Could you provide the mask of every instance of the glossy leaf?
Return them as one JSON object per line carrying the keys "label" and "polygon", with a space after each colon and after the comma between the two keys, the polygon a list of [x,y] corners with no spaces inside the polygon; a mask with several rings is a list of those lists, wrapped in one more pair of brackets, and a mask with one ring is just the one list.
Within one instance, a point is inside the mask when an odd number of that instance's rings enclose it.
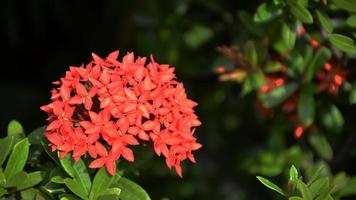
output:
{"label": "glossy leaf", "polygon": [[300,180],[299,181],[297,185],[298,188],[301,194],[302,194],[303,200],[312,200],[310,192],[306,184]]}
{"label": "glossy leaf", "polygon": [[5,174],[6,179],[9,179],[17,173],[23,170],[27,160],[29,152],[29,145],[30,145],[27,138],[26,138],[15,144],[12,152],[7,163],[6,167],[4,171],[4,176]]}
{"label": "glossy leaf", "polygon": [[11,146],[12,147],[14,142],[14,138],[11,136],[7,136],[7,137],[0,139],[0,167],[1,167],[9,154],[11,150]]}
{"label": "glossy leaf", "polygon": [[75,196],[71,194],[61,194],[60,196],[59,194],[59,199],[62,200],[81,200]]}
{"label": "glossy leaf", "polygon": [[338,8],[344,9],[352,12],[356,12],[356,0],[332,0],[333,2],[336,6]]}
{"label": "glossy leaf", "polygon": [[294,165],[292,165],[289,171],[289,174],[290,180],[295,181],[299,180],[298,179],[298,171]]}
{"label": "glossy leaf", "polygon": [[85,194],[89,194],[89,193],[91,186],[91,182],[90,177],[88,173],[87,168],[83,160],[79,159],[78,161],[74,161],[69,153],[64,158],[60,159],[60,162],[63,168],[71,177],[75,178],[75,180],[79,182],[84,189]]}
{"label": "glossy leaf", "polygon": [[318,19],[320,22],[322,26],[325,30],[326,32],[331,33],[333,32],[333,27],[332,23],[330,19],[326,14],[325,12],[318,10],[316,10],[316,12]]}
{"label": "glossy leaf", "polygon": [[121,190],[120,188],[108,188],[110,189],[106,189],[98,199],[99,200],[118,200],[120,196]]}
{"label": "glossy leaf", "polygon": [[130,180],[123,177],[121,177],[118,181],[116,185],[117,187],[121,189],[120,198],[122,200],[150,200],[150,198],[146,191],[140,186],[134,182]]}
{"label": "glossy leaf", "polygon": [[288,3],[291,12],[295,17],[297,19],[304,23],[311,24],[313,23],[313,18],[311,14],[308,10],[308,9],[303,6],[299,1],[291,0],[287,0],[287,5]]}
{"label": "glossy leaf", "polygon": [[115,182],[120,178],[118,175],[114,176],[109,175],[105,168],[100,168],[96,173],[95,177],[94,178],[92,186],[90,190],[89,200],[93,200],[97,198],[107,189]]}
{"label": "glossy leaf", "polygon": [[286,84],[276,88],[272,90],[266,94],[261,94],[261,98],[263,102],[264,106],[269,107],[273,107],[281,103],[289,97],[295,92],[298,87],[298,84],[293,82],[289,83],[286,83]]}
{"label": "glossy leaf", "polygon": [[80,182],[75,180],[75,179],[66,178],[64,181],[66,186],[75,194],[83,199],[88,199],[88,193],[86,193],[86,190]]}
{"label": "glossy leaf", "polygon": [[329,34],[329,38],[331,43],[337,48],[342,51],[349,53],[356,54],[356,47],[353,39],[347,36],[339,34]]}
{"label": "glossy leaf", "polygon": [[23,137],[24,135],[24,130],[21,124],[16,120],[12,120],[8,125],[8,131],[7,129],[8,133],[7,131],[8,136],[19,136]]}
{"label": "glossy leaf", "polygon": [[284,196],[285,196],[285,194],[283,190],[278,186],[273,183],[267,179],[264,178],[260,176],[257,176],[257,179],[263,184],[267,187],[270,188],[270,189],[275,191]]}
{"label": "glossy leaf", "polygon": [[[6,182],[7,187],[16,187],[17,190],[22,190],[27,188],[32,187],[38,184],[42,181],[44,177],[44,173],[39,171],[35,172],[27,173],[23,171],[17,173],[9,179],[8,178],[7,184]],[[20,180],[22,181],[19,181]]]}

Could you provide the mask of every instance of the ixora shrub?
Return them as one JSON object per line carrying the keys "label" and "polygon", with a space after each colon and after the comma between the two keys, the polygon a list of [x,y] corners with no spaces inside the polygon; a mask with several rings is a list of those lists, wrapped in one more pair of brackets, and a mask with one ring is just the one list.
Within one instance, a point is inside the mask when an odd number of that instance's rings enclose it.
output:
{"label": "ixora shrub", "polygon": [[[355,74],[356,45],[354,40],[356,23],[356,0],[317,0],[313,1],[303,0],[273,0],[262,3],[253,16],[243,11],[239,12],[240,21],[247,33],[241,35],[236,46],[230,47],[219,47],[218,50],[230,60],[230,65],[218,66],[216,70],[221,81],[233,81],[242,85],[241,92],[242,96],[249,95],[255,95],[255,105],[263,119],[269,123],[267,131],[270,135],[265,149],[244,164],[249,172],[266,176],[287,175],[286,171],[292,164],[300,168],[304,176],[298,176],[298,172],[294,166],[290,170],[290,178],[283,190],[272,182],[260,176],[257,177],[263,184],[290,199],[338,199],[356,194],[356,178],[348,175],[343,171],[347,168],[339,165],[351,152],[353,143],[343,147],[344,143],[351,143],[354,133],[352,129],[345,127],[344,114],[340,107],[347,111],[356,103],[356,82],[352,79]],[[290,135],[294,134],[294,143]],[[334,149],[341,146],[340,150]]]}
{"label": "ixora shrub", "polygon": [[[187,98],[183,84],[175,80],[174,68],[168,65],[155,62],[152,55],[147,65],[145,56],[135,59],[133,53],[129,53],[123,57],[122,61],[116,60],[120,52],[116,51],[110,54],[104,59],[93,53],[93,61],[88,64],[77,67],[71,66],[64,77],[53,83],[58,86],[52,90],[51,103],[40,108],[48,113],[49,125],[36,130],[25,137],[24,132],[20,124],[14,121],[9,124],[8,136],[0,141],[0,198],[45,199],[59,199],[63,200],[74,199],[104,199],[141,200],[150,199],[147,193],[137,184],[123,177],[125,170],[119,163],[126,161],[135,162],[135,147],[140,146],[147,147],[152,145],[155,153],[159,156],[163,155],[169,168],[174,167],[178,175],[182,177],[181,162],[187,159],[195,163],[192,152],[202,147],[196,140],[194,133],[195,127],[202,125],[192,108],[198,104]],[[47,163],[41,155],[45,152],[52,158],[53,162]],[[23,172],[29,157],[28,169],[40,169],[40,171]],[[29,144],[33,145],[34,150],[29,151]],[[2,166],[8,155],[6,167]]]}

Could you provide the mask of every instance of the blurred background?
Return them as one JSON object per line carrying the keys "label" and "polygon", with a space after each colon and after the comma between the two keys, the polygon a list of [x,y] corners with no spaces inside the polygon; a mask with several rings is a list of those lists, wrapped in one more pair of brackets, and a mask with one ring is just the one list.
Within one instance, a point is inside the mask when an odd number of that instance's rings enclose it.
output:
{"label": "blurred background", "polygon": [[[114,0],[98,1],[76,1],[34,0],[29,1],[11,0],[3,0],[0,9],[1,70],[0,77],[1,110],[0,115],[0,130],[5,134],[6,126],[11,119],[18,119],[28,132],[37,127],[46,124],[46,115],[38,108],[49,102],[51,82],[59,79],[71,65],[80,65],[89,61],[93,52],[105,57],[109,52],[119,49],[122,57],[128,51],[134,51],[136,55],[145,56],[153,54],[157,62],[175,66],[178,80],[184,82],[189,97],[198,102],[197,112],[203,124],[196,132],[199,142],[203,144],[204,148],[196,152],[198,164],[185,163],[182,179],[166,168],[163,159],[154,157],[154,162],[144,162],[140,169],[140,175],[136,172],[131,175],[151,196],[153,200],[160,199],[224,199],[228,200],[243,199],[270,199],[272,194],[256,180],[255,175],[261,171],[272,176],[281,173],[283,168],[289,165],[284,159],[301,156],[301,151],[299,147],[288,148],[285,155],[278,157],[271,153],[259,154],[264,146],[286,147],[279,138],[266,145],[266,138],[274,136],[266,134],[272,129],[276,132],[284,130],[283,118],[273,124],[263,121],[253,105],[253,96],[240,97],[239,92],[241,88],[235,83],[220,83],[214,71],[217,66],[230,63],[215,48],[221,45],[231,45],[246,32],[238,20],[238,10],[253,13],[261,1],[217,0],[173,0],[169,1],[159,0],[143,1],[139,0],[123,1]],[[293,141],[292,130],[287,137],[285,141]],[[264,164],[262,169],[259,162]]]}

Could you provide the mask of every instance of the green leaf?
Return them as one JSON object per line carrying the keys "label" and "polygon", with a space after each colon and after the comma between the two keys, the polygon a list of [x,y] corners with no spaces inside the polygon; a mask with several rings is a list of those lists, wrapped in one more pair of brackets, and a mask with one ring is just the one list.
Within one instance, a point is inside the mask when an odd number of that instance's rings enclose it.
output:
{"label": "green leaf", "polygon": [[273,107],[280,104],[294,93],[298,87],[298,84],[293,82],[289,83],[286,83],[286,84],[276,88],[265,94],[261,94],[261,99],[263,102],[264,106],[268,108]]}
{"label": "green leaf", "polygon": [[248,12],[241,10],[239,10],[238,13],[239,18],[244,27],[252,34],[256,35],[260,37],[262,37],[264,33],[264,30],[259,24],[255,23],[252,17]]}
{"label": "green leaf", "polygon": [[5,187],[6,183],[6,179],[4,174],[2,168],[0,168],[0,188],[3,187]]}
{"label": "green leaf", "polygon": [[342,197],[356,195],[356,177],[353,177],[352,179],[347,182],[346,186],[342,188],[339,192],[339,196]]}
{"label": "green leaf", "polygon": [[84,193],[88,196],[91,186],[91,182],[90,177],[88,173],[87,168],[83,160],[80,159],[77,161],[75,163],[70,154],[67,154],[64,158],[60,159],[60,162],[64,170],[80,184],[84,189]]}
{"label": "green leaf", "polygon": [[292,50],[294,48],[296,40],[296,32],[294,26],[293,28],[289,25],[285,23],[284,23],[281,30],[282,32],[282,38],[285,45],[288,50]]}
{"label": "green leaf", "polygon": [[355,104],[356,102],[356,88],[353,88],[350,93],[349,96],[349,103],[351,104]]}
{"label": "green leaf", "polygon": [[308,127],[313,123],[315,115],[315,109],[314,92],[312,88],[308,86],[304,86],[301,92],[298,103],[298,111],[297,109],[299,119],[303,124],[306,127]]}
{"label": "green leaf", "polygon": [[52,177],[50,181],[54,183],[62,184],[66,183],[64,181],[64,178],[60,176],[55,176],[53,177]]}
{"label": "green leaf", "polygon": [[122,189],[114,187],[116,188],[111,188],[107,189],[103,192],[101,196],[99,196],[98,200],[119,200],[120,195],[121,191],[121,190]]}
{"label": "green leaf", "polygon": [[304,200],[312,200],[310,192],[305,183],[300,180],[299,179],[297,186],[302,195],[303,199]]}
{"label": "green leaf", "polygon": [[355,14],[351,16],[346,20],[346,22],[350,27],[355,28],[356,28],[356,14]]}
{"label": "green leaf", "polygon": [[324,12],[320,10],[316,10],[316,13],[319,20],[322,26],[325,30],[326,32],[331,33],[333,32],[333,27],[332,23],[330,19],[325,13],[326,12]]}
{"label": "green leaf", "polygon": [[290,180],[295,181],[299,180],[298,179],[298,171],[294,165],[292,165],[289,171]]}
{"label": "green leaf", "polygon": [[313,18],[311,14],[308,10],[308,9],[303,6],[299,1],[291,0],[287,0],[287,5],[288,3],[291,12],[296,18],[297,19],[304,23],[311,24],[313,23]]}
{"label": "green leaf", "polygon": [[331,58],[332,54],[330,50],[325,47],[321,47],[312,58],[310,62],[311,63],[308,63],[305,76],[306,81],[310,82],[313,78],[315,73],[320,69],[321,69],[325,62]]}
{"label": "green leaf", "polygon": [[255,22],[260,23],[267,22],[276,17],[281,15],[283,13],[281,7],[282,9],[282,5],[280,4],[276,5],[264,3],[262,3],[257,9],[257,10],[254,16],[254,20]]}
{"label": "green leaf", "polygon": [[0,139],[0,167],[1,167],[9,154],[11,150],[12,145],[13,147],[14,140],[13,136],[8,136],[2,139]]}
{"label": "green leaf", "polygon": [[34,130],[29,134],[28,134],[27,138],[28,138],[30,143],[33,144],[40,144],[43,136],[43,132],[45,131],[46,127],[47,126],[42,126]]}
{"label": "green leaf", "polygon": [[332,105],[323,113],[322,118],[322,122],[324,126],[328,131],[336,133],[342,132],[341,131],[344,124],[344,119],[342,114],[338,108],[334,105]]}
{"label": "green leaf", "polygon": [[350,53],[355,54],[356,52],[356,47],[353,39],[347,36],[339,34],[329,34],[329,38],[331,43],[337,48],[342,51],[347,52],[345,53]]}
{"label": "green leaf", "polygon": [[344,9],[352,12],[356,12],[356,0],[333,0],[333,2],[336,6],[338,8]]}
{"label": "green leaf", "polygon": [[122,200],[150,200],[150,198],[146,191],[144,189],[134,182],[130,180],[123,177],[121,177],[118,181],[116,185],[117,187],[121,189],[120,198]]}
{"label": "green leaf", "polygon": [[56,165],[60,166],[60,163],[58,157],[56,153],[51,151],[50,147],[48,146],[48,142],[46,138],[44,137],[41,138],[41,143],[42,147],[50,158],[52,158],[52,159],[56,164]]}
{"label": "green leaf", "polygon": [[86,190],[80,182],[75,180],[75,179],[66,178],[64,181],[66,186],[75,194],[83,199],[88,199],[88,193],[86,193]]}
{"label": "green leaf", "polygon": [[60,196],[59,194],[59,199],[62,200],[81,200],[75,196],[71,194],[61,194]]}
{"label": "green leaf", "polygon": [[8,136],[19,136],[19,134],[22,138],[24,135],[24,130],[21,124],[16,120],[12,120],[8,125]]}
{"label": "green leaf", "polygon": [[27,160],[29,152],[29,145],[30,145],[27,138],[25,138],[15,144],[12,152],[10,156],[5,169],[4,174],[7,180],[8,180],[17,173],[23,170]]}
{"label": "green leaf", "polygon": [[315,181],[309,186],[309,190],[312,198],[314,199],[316,197],[320,195],[321,196],[327,196],[329,188],[329,178],[327,177],[321,177]]}
{"label": "green leaf", "polygon": [[264,70],[265,72],[270,73],[281,71],[282,67],[282,64],[280,62],[270,61],[265,65]]}
{"label": "green leaf", "polygon": [[333,156],[333,152],[331,147],[325,137],[325,136],[320,134],[314,133],[309,136],[309,142],[310,144],[320,157],[328,161],[330,161],[331,160]]}
{"label": "green leaf", "polygon": [[0,187],[0,197],[1,197],[7,194],[7,190],[3,188]]}
{"label": "green leaf", "polygon": [[109,174],[108,173],[105,168],[100,168],[96,173],[90,192],[89,199],[92,200],[96,199],[97,198],[108,188],[121,177],[117,176],[119,175],[112,176]]}
{"label": "green leaf", "polygon": [[249,41],[244,45],[244,56],[245,58],[249,63],[252,67],[256,67],[258,62],[258,57],[257,53],[256,48],[253,42]]}
{"label": "green leaf", "polygon": [[296,196],[291,196],[293,197],[289,197],[288,200],[303,200],[303,198]]}
{"label": "green leaf", "polygon": [[[23,171],[21,171],[17,173],[9,179],[8,180],[6,184],[7,187],[16,187],[17,190],[21,190],[34,186],[38,184],[43,180],[43,176],[44,176],[43,172],[37,171],[38,172],[27,173]],[[19,181],[20,180],[22,181]]]}
{"label": "green leaf", "polygon": [[212,38],[214,34],[210,27],[205,26],[200,24],[195,24],[191,30],[185,33],[184,38],[185,43],[191,48],[195,49],[199,47],[208,41]]}
{"label": "green leaf", "polygon": [[36,189],[32,188],[29,188],[29,189],[22,191],[21,192],[21,199],[24,200],[34,200],[36,199],[36,195],[40,194],[40,191]]}
{"label": "green leaf", "polygon": [[283,190],[278,186],[273,183],[267,179],[264,178],[260,176],[255,177],[264,185],[272,190],[273,190],[284,196],[286,196]]}

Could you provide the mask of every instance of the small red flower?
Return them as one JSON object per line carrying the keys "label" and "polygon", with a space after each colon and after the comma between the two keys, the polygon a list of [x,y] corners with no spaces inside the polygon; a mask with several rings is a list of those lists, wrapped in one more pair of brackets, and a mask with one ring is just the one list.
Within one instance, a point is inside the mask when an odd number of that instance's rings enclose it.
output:
{"label": "small red flower", "polygon": [[187,98],[183,84],[175,80],[174,68],[168,65],[156,63],[152,56],[148,65],[145,57],[139,57],[135,60],[133,53],[129,53],[120,61],[116,60],[120,52],[114,51],[104,59],[93,53],[93,61],[88,64],[77,67],[71,66],[63,78],[52,83],[59,86],[52,90],[51,103],[40,108],[48,113],[49,124],[45,133],[53,151],[58,150],[62,158],[71,151],[73,159],[78,160],[87,153],[93,160],[88,167],[93,168],[100,168],[104,166],[110,174],[114,175],[116,170],[116,162],[121,156],[129,162],[134,162],[134,153],[130,147],[151,141],[157,156],[163,155],[166,159],[166,163],[169,168],[174,167],[178,175],[182,176],[181,162],[188,159],[195,163],[195,159],[192,152],[203,146],[196,142],[194,135],[195,127],[202,125],[192,109],[198,104]]}

